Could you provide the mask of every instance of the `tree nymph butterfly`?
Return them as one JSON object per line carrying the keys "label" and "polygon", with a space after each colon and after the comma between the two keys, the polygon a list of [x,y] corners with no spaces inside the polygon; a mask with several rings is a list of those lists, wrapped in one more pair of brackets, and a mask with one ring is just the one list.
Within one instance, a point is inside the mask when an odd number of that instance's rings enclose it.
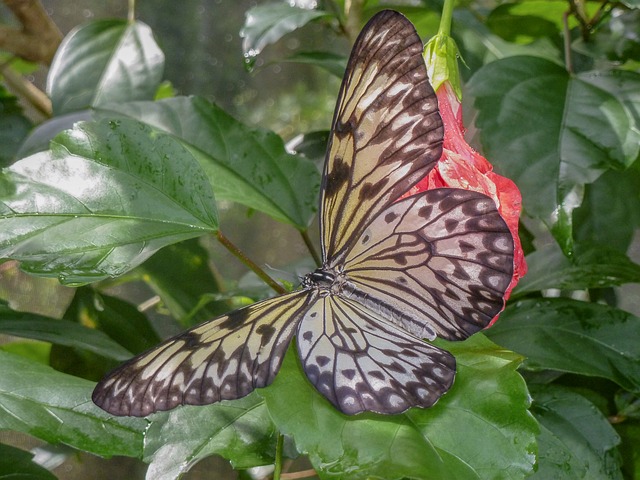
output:
{"label": "tree nymph butterfly", "polygon": [[257,388],[268,386],[277,374],[290,341],[296,337],[297,353],[308,379],[322,395],[346,415],[366,411],[394,414],[415,406],[430,407],[452,386],[456,367],[453,355],[422,340],[438,337],[461,341],[489,324],[504,306],[504,295],[513,274],[513,239],[493,200],[481,193],[451,188],[434,189],[403,198],[404,194],[430,171],[441,156],[444,128],[422,56],[423,45],[412,24],[398,12],[382,11],[366,25],[354,45],[342,83],[333,120],[323,176],[319,214],[323,265],[303,279],[301,289],[239,309],[201,324],[136,357],[107,375],[93,391],[93,402],[114,415],[143,416],[183,404],[201,405],[245,396]]}

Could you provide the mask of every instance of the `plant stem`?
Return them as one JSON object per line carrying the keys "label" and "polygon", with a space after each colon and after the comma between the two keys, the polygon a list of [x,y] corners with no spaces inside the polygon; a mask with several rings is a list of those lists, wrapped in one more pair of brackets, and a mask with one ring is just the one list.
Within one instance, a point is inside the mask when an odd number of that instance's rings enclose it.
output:
{"label": "plant stem", "polygon": [[275,291],[279,294],[283,294],[287,292],[282,286],[273,279],[248,257],[224,235],[219,229],[217,233],[217,238],[223,246],[227,249],[260,278]]}
{"label": "plant stem", "polygon": [[354,43],[361,29],[361,22],[365,0],[345,0],[345,7],[346,23],[345,27],[351,44]]}
{"label": "plant stem", "polygon": [[438,35],[450,36],[452,21],[453,12],[455,3],[455,0],[444,0],[443,8],[440,22],[439,26]]}
{"label": "plant stem", "polygon": [[273,480],[281,480],[283,450],[284,436],[278,432],[276,447],[275,462],[273,477]]}
{"label": "plant stem", "polygon": [[564,52],[565,62],[566,68],[569,73],[573,73],[572,59],[571,54],[571,37],[570,30],[568,24],[568,18],[571,12],[567,10],[563,15],[563,23],[564,45]]}
{"label": "plant stem", "polygon": [[135,22],[135,0],[129,0],[128,5],[128,23],[131,24]]}
{"label": "plant stem", "polygon": [[305,230],[300,232],[304,242],[318,267],[321,266],[321,259],[310,238],[307,230]]}

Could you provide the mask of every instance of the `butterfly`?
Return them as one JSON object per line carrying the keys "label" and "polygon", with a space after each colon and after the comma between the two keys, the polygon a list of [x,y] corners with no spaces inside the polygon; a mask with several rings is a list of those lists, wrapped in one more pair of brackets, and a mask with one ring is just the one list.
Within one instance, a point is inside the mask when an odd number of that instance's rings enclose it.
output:
{"label": "butterfly", "polygon": [[422,340],[439,337],[459,341],[484,328],[504,307],[504,294],[512,278],[514,241],[493,200],[477,192],[448,188],[435,189],[409,196],[404,194],[430,171],[441,156],[444,128],[422,56],[423,45],[411,22],[395,11],[382,11],[367,23],[354,45],[340,89],[325,161],[319,212],[323,265],[303,278],[300,289],[250,305],[204,323],[174,337],[121,365],[98,383],[91,398],[99,407],[115,415],[143,416],[185,404],[200,405],[239,398],[273,382],[289,345],[295,336],[298,356],[307,378],[323,396],[345,415],[368,411],[394,415],[413,407],[431,407],[453,384],[456,368],[455,358],[448,352]]}

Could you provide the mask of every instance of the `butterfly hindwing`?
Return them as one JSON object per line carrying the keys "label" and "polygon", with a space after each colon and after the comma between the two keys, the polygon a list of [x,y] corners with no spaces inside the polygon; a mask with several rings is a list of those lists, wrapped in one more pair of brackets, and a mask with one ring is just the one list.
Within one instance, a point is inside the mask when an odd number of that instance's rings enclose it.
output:
{"label": "butterfly hindwing", "polygon": [[407,333],[400,328],[377,316],[361,305],[346,298],[328,296],[319,298],[306,313],[298,327],[297,346],[302,365],[311,383],[330,401],[345,414],[352,414],[367,411],[389,414],[399,413],[413,406],[429,407],[451,387],[455,373],[455,360],[452,355]]}
{"label": "butterfly hindwing", "polygon": [[362,31],[353,48],[338,98],[326,160],[323,180],[321,206],[321,224],[324,258],[337,264],[343,260],[344,248],[351,238],[357,237],[376,214],[398,199],[433,167],[441,155],[444,132],[435,94],[430,84],[422,55],[423,45],[412,24],[398,12],[384,11],[375,16]]}
{"label": "butterfly hindwing", "polygon": [[357,288],[353,296],[375,311],[392,319],[417,336],[432,339],[436,336],[452,340],[465,338],[488,325],[504,306],[504,294],[511,281],[513,269],[513,239],[509,229],[499,213],[492,199],[480,193],[458,189],[444,188],[424,192],[397,202],[379,214],[355,243],[349,252],[344,266],[345,272]]}
{"label": "butterfly hindwing", "polygon": [[256,388],[263,387],[271,383],[280,367],[284,355],[303,312],[315,296],[315,292],[303,290],[266,300],[238,310],[195,327],[130,360],[106,376],[93,391],[93,401],[103,409],[115,415],[145,416],[156,411],[168,410],[182,404],[203,405],[227,399],[236,399],[247,395]]}

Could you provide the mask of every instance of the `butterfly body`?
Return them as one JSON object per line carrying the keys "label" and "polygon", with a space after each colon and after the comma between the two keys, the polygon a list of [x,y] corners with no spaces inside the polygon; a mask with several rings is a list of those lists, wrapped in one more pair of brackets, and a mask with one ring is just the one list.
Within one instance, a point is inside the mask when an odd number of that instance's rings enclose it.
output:
{"label": "butterfly body", "polygon": [[410,22],[397,12],[385,11],[376,15],[364,28],[354,46],[338,98],[324,170],[320,204],[322,266],[304,277],[299,290],[257,303],[204,323],[121,365],[98,384],[93,395],[94,402],[112,414],[141,416],[185,404],[199,405],[239,398],[272,382],[294,337],[303,371],[316,389],[339,410],[349,415],[365,411],[393,414],[414,406],[430,407],[453,385],[456,361],[450,353],[423,341],[438,337],[460,341],[488,325],[504,305],[504,295],[513,274],[513,238],[491,198],[476,192],[446,188],[430,190],[404,198],[405,193],[434,167],[442,152],[443,126],[422,57],[422,43]]}

